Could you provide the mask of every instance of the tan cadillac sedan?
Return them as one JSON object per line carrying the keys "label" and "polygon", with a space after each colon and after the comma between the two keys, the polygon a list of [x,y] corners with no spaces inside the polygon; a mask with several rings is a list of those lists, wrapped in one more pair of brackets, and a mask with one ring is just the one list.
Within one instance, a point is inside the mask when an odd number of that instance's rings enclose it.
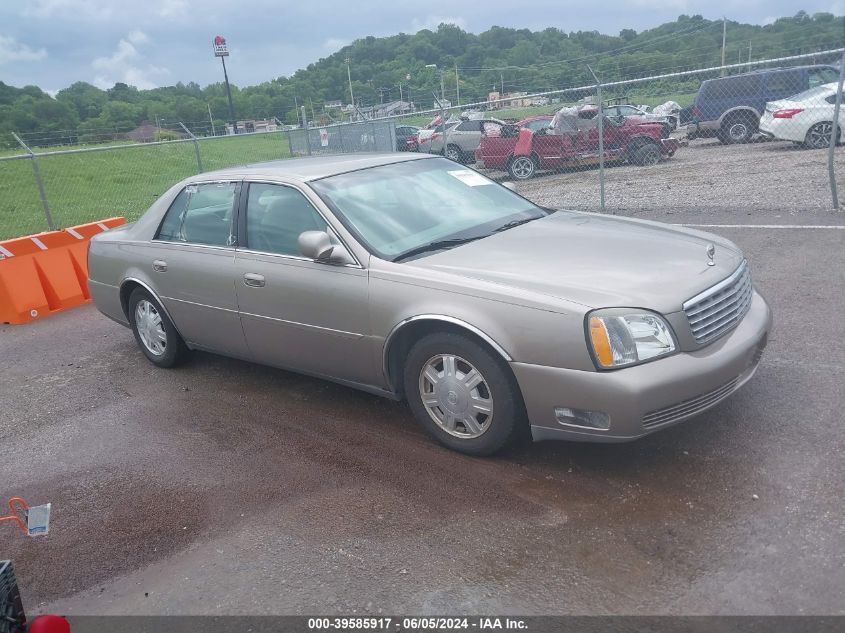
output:
{"label": "tan cadillac sedan", "polygon": [[714,235],[650,222],[541,208],[505,187],[447,159],[427,155],[371,154],[278,161],[201,174],[173,186],[135,223],[96,236],[89,247],[90,289],[96,306],[107,316],[131,328],[143,354],[160,368],[177,365],[194,348],[314,375],[394,399],[406,399],[419,422],[439,441],[455,450],[481,455],[493,453],[524,432],[539,440],[557,439],[608,442],[631,440],[699,414],[737,391],[755,373],[773,320],[768,305],[753,287],[748,264],[735,244]]}

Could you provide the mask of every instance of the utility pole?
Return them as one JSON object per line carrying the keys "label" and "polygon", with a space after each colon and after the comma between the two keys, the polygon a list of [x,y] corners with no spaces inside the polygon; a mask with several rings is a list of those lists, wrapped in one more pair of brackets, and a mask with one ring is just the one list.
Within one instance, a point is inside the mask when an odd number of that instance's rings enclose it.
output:
{"label": "utility pole", "polygon": [[749,42],[748,53],[748,59],[749,69],[752,59],[752,46],[751,42]]}
{"label": "utility pole", "polygon": [[500,96],[504,96],[504,88],[503,73],[500,72],[501,88]]}
{"label": "utility pole", "polygon": [[400,102],[403,101],[402,87],[401,80],[399,83],[399,90]]}
{"label": "utility pole", "polygon": [[460,107],[460,94],[459,77],[457,64],[455,64],[456,89],[456,94],[457,106]]}
{"label": "utility pole", "polygon": [[[722,39],[721,60],[721,66],[724,67],[725,65],[726,40],[726,17],[723,16],[723,35]],[[724,68],[721,69],[720,76],[724,76],[725,72]]]}
{"label": "utility pole", "polygon": [[351,72],[350,68],[351,58],[347,57],[345,60],[347,67],[348,78],[351,104],[354,106],[355,103],[351,79]]}
{"label": "utility pole", "polygon": [[443,70],[438,68],[437,64],[428,64],[424,67],[436,69],[439,73],[440,77],[440,85],[441,89],[440,94],[440,102],[445,100],[444,75]]}

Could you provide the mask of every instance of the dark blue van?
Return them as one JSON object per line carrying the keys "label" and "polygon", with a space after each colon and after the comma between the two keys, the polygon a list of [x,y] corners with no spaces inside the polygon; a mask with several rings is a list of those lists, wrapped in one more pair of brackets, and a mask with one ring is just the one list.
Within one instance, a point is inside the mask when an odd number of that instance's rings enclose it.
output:
{"label": "dark blue van", "polygon": [[688,134],[689,139],[715,136],[723,143],[746,143],[756,133],[766,102],[782,99],[816,86],[837,81],[839,73],[835,67],[827,65],[813,65],[788,68],[764,69],[752,72],[707,80],[702,83],[692,108]]}

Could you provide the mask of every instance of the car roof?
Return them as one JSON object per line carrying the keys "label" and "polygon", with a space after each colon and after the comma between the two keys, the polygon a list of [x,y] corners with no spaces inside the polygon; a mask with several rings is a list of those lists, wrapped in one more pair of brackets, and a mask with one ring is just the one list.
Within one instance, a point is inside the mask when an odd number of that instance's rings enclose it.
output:
{"label": "car roof", "polygon": [[203,180],[226,179],[249,177],[285,177],[303,181],[311,181],[343,173],[406,161],[432,159],[435,155],[404,153],[358,153],[350,154],[285,159],[244,165],[203,173],[197,176]]}
{"label": "car roof", "polygon": [[708,79],[703,81],[703,83],[715,82],[740,77],[758,76],[762,74],[799,70],[818,68],[831,68],[836,69],[835,67],[829,64],[813,64],[811,65],[807,65],[788,67],[780,67],[757,69],[743,73]]}

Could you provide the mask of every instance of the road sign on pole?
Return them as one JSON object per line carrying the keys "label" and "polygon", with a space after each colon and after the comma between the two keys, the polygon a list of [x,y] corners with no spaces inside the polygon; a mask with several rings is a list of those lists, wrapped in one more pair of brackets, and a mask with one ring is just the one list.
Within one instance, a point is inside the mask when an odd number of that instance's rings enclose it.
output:
{"label": "road sign on pole", "polygon": [[224,37],[217,35],[213,40],[213,45],[214,55],[221,58],[228,101],[230,118],[234,134],[238,134],[237,121],[235,117],[231,93],[225,61],[225,57],[229,57],[229,52],[228,45]]}

